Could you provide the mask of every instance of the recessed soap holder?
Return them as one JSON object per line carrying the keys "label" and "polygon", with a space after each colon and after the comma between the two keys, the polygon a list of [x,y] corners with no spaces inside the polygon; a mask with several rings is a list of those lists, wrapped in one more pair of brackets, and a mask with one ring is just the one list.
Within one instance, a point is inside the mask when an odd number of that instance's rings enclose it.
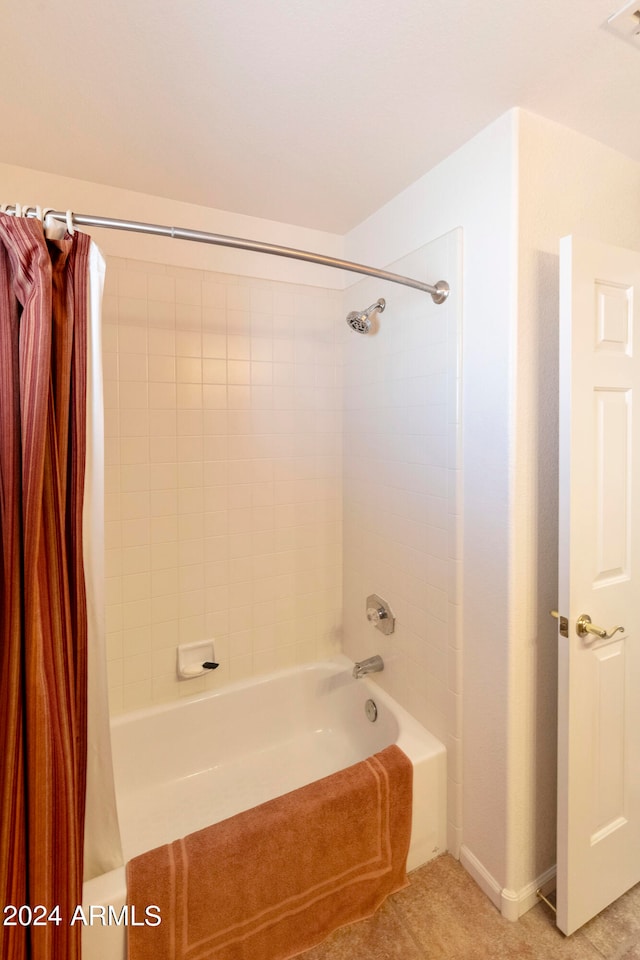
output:
{"label": "recessed soap holder", "polygon": [[177,647],[177,679],[184,680],[203,676],[212,670],[217,668],[219,664],[214,661],[214,649],[212,639],[188,644],[182,644]]}

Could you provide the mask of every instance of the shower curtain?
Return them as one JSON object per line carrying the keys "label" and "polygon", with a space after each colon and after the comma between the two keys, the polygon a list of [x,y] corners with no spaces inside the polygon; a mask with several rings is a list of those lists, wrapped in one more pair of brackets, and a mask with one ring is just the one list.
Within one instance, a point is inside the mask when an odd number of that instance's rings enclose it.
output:
{"label": "shower curtain", "polygon": [[0,214],[0,902],[4,912],[0,929],[0,956],[18,960],[78,960],[82,925],[69,923],[76,905],[82,902],[83,856],[87,754],[87,602],[82,551],[86,441],[87,308],[90,237],[81,234],[46,240],[41,221]]}
{"label": "shower curtain", "polygon": [[104,610],[104,405],[103,397],[101,308],[106,263],[96,245],[92,241],[89,254],[89,313],[87,325],[87,378],[86,393],[87,439],[83,523],[83,546],[87,603],[88,664],[87,768],[84,861],[84,879],[88,880],[101,875],[123,864],[122,852],[116,806],[110,736]]}

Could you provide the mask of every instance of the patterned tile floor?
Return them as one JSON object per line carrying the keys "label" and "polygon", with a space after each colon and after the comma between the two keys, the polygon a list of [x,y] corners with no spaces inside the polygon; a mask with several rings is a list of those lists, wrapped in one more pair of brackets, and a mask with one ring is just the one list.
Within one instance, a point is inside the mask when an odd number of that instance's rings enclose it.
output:
{"label": "patterned tile floor", "polygon": [[543,903],[536,906],[515,923],[503,918],[456,860],[447,854],[410,873],[410,886],[389,898],[374,917],[338,930],[322,944],[300,955],[299,960],[640,960],[640,884],[567,939],[556,929],[551,911]]}

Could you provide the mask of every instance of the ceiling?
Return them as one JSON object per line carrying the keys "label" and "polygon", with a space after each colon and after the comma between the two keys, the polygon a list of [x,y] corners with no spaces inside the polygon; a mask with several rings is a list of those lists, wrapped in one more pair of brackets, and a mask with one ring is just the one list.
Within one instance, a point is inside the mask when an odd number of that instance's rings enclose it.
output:
{"label": "ceiling", "polygon": [[62,0],[0,0],[0,116],[4,133],[0,144],[0,161],[275,220],[344,234],[507,110],[517,104],[594,137],[640,161],[640,52],[602,27],[625,0],[259,0]]}

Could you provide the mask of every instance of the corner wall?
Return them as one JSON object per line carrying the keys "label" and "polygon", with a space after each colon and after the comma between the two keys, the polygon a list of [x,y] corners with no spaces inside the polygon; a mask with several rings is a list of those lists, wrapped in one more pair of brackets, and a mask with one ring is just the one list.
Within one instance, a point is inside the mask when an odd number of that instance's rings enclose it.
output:
{"label": "corner wall", "polygon": [[557,569],[559,238],[572,233],[615,245],[640,250],[640,164],[600,143],[526,111],[519,111],[519,231],[517,348],[514,355],[513,378],[514,425],[513,546],[510,569],[511,618],[510,700],[517,706],[509,747],[509,857],[508,886],[516,892],[555,865],[557,654],[557,627],[548,612],[557,606]]}
{"label": "corner wall", "polygon": [[515,918],[534,903],[536,882],[549,875],[555,862],[556,666],[556,630],[548,612],[557,602],[557,431],[558,253],[560,236],[578,232],[617,245],[640,249],[640,165],[597,142],[527,112],[515,109],[500,119],[349,234],[346,239],[347,257],[386,264],[457,225],[463,227],[463,463],[464,467],[463,620],[463,698],[448,692],[448,747],[452,747],[450,731],[462,722],[464,757],[459,769],[463,778],[461,860],[504,914]]}

